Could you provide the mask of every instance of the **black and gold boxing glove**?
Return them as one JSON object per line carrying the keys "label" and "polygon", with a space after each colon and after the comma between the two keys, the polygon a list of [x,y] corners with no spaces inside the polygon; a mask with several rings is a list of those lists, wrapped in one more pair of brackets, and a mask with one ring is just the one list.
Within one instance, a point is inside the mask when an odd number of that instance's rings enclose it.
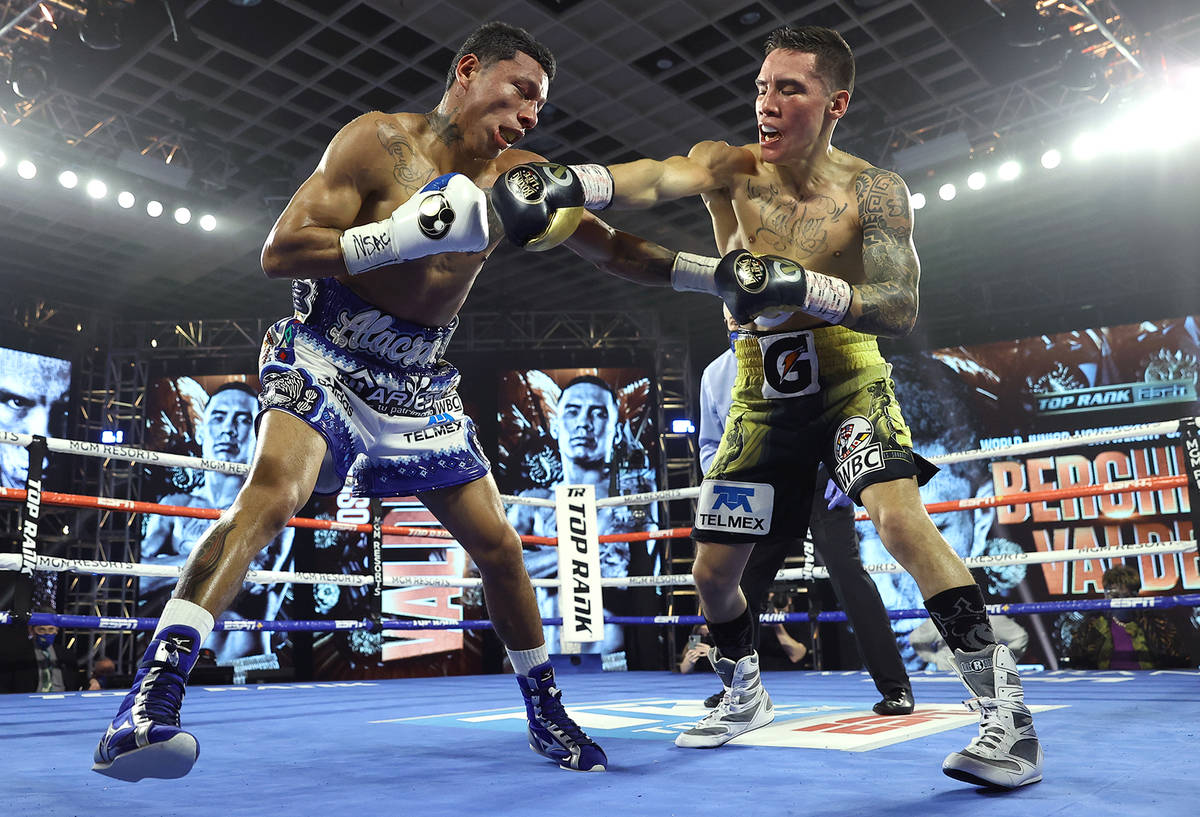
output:
{"label": "black and gold boxing glove", "polygon": [[499,177],[490,192],[490,200],[503,225],[506,236],[515,245],[531,251],[543,251],[555,247],[572,234],[582,218],[585,200],[583,187],[579,178],[570,167],[549,162],[523,164],[512,167]]}
{"label": "black and gold boxing glove", "polygon": [[780,256],[755,254],[745,249],[730,251],[721,260],[681,252],[677,255],[672,272],[672,285],[676,290],[704,292],[721,297],[738,324],[746,324],[765,313],[803,312],[836,325],[843,320],[850,306],[852,288],[846,281],[806,269],[796,262]]}

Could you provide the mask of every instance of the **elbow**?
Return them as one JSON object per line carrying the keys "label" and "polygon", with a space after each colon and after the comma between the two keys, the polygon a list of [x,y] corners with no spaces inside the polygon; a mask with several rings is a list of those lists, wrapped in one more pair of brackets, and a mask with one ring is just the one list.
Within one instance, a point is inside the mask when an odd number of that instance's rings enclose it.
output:
{"label": "elbow", "polygon": [[916,312],[914,311],[910,317],[899,323],[895,330],[889,337],[898,338],[902,338],[911,334],[915,327],[916,323]]}
{"label": "elbow", "polygon": [[265,276],[270,279],[275,279],[288,277],[286,260],[284,256],[269,238],[262,250],[260,257],[260,265]]}

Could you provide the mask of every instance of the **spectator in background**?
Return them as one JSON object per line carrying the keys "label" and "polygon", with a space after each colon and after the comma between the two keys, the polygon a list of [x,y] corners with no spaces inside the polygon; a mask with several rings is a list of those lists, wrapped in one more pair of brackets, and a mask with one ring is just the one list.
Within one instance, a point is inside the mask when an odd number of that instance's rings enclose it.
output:
{"label": "spectator in background", "polygon": [[683,651],[678,667],[681,674],[687,674],[693,671],[713,671],[708,659],[708,655],[712,645],[712,641],[707,624],[702,623],[694,626]]}
{"label": "spectator in background", "polygon": [[116,672],[116,664],[112,659],[105,656],[100,656],[94,660],[92,670],[87,689],[93,691],[109,688],[112,679]]}
{"label": "spectator in background", "polygon": [[[807,636],[794,624],[786,624],[782,622],[777,622],[767,625],[760,625],[760,642],[758,647],[761,667],[766,670],[797,669],[809,652],[807,645],[801,640]],[[795,612],[792,594],[784,590],[776,590],[768,594],[767,607],[770,612],[784,614]]]}
{"label": "spectator in background", "polygon": [[[13,627],[0,628],[0,693],[49,693],[81,690],[86,686],[86,671],[80,664],[76,652],[61,641],[59,628],[54,625],[30,625],[24,631]],[[35,612],[53,615],[54,609],[39,607]]]}
{"label": "spectator in background", "polygon": [[[1073,632],[1068,649],[1071,668],[1125,670],[1176,668],[1188,666],[1190,662],[1181,648],[1176,628],[1162,613],[1138,607],[1115,607],[1108,610],[1094,612],[1084,617]],[[1122,564],[1109,569],[1101,576],[1105,597],[1113,601],[1137,597],[1141,589],[1141,581],[1137,570]]]}

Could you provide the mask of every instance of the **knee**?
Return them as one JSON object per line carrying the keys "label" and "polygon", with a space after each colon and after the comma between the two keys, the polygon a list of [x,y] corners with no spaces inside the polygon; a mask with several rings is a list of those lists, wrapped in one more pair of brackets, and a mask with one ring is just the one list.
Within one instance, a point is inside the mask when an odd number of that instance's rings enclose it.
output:
{"label": "knee", "polygon": [[936,531],[928,517],[923,511],[905,508],[882,508],[873,521],[881,540],[889,552],[898,559],[903,559],[918,549],[921,541],[931,530]]}
{"label": "knee", "polygon": [[714,598],[737,588],[739,577],[721,568],[719,564],[697,557],[693,566],[693,576],[698,592],[702,598]]}
{"label": "knee", "polygon": [[270,532],[273,537],[284,529],[291,518],[297,514],[307,500],[308,496],[301,496],[301,490],[293,483],[286,481],[276,481],[270,482],[258,481],[254,483],[248,483],[239,494],[230,510],[237,522],[260,527]]}
{"label": "knee", "polygon": [[486,575],[490,571],[516,567],[524,572],[524,562],[522,545],[518,534],[511,528],[500,533],[489,541],[475,544],[468,548],[469,554],[482,574]]}

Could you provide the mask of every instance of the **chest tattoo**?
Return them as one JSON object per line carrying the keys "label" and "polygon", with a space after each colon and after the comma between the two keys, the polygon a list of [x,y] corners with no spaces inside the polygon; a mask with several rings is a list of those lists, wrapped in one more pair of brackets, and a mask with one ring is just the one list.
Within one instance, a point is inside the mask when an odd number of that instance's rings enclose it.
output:
{"label": "chest tattoo", "polygon": [[378,136],[382,146],[392,160],[392,177],[408,196],[413,194],[434,177],[434,170],[416,152],[405,136],[393,130],[380,127]]}
{"label": "chest tattoo", "polygon": [[757,208],[761,226],[754,231],[752,239],[764,241],[772,250],[782,253],[795,249],[809,255],[825,253],[829,246],[829,233],[831,226],[839,220],[847,209],[848,203],[840,203],[830,196],[818,195],[803,201],[782,193],[776,184],[761,185],[747,180],[746,191],[748,202]]}

